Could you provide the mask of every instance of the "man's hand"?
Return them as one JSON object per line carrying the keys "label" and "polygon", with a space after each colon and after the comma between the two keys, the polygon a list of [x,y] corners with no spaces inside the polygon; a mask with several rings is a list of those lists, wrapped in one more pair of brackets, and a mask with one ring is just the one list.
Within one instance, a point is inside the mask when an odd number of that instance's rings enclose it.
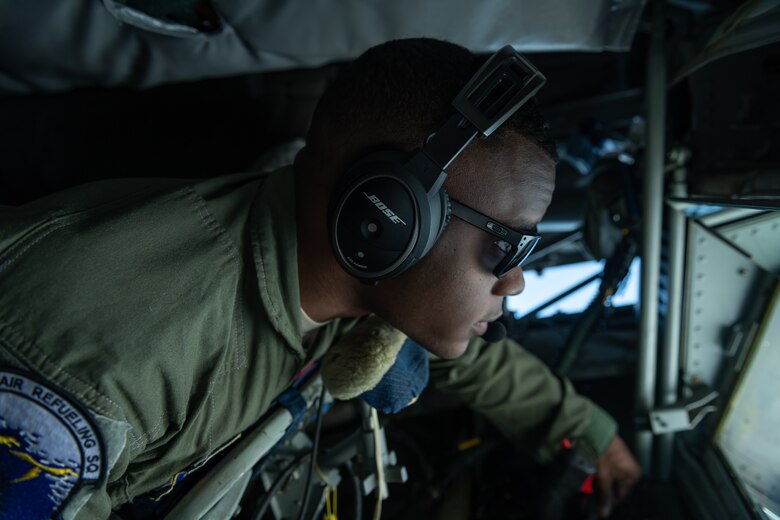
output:
{"label": "man's hand", "polygon": [[621,502],[627,496],[642,474],[642,470],[624,442],[619,436],[615,436],[604,453],[597,462],[595,479],[596,511],[601,517],[609,516],[614,506]]}

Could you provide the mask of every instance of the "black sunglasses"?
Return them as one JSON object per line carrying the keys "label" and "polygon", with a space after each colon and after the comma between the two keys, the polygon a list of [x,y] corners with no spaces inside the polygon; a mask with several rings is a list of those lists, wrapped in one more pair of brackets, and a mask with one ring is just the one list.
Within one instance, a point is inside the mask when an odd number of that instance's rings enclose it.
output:
{"label": "black sunglasses", "polygon": [[450,199],[452,215],[478,228],[491,234],[500,239],[494,243],[504,252],[504,256],[492,271],[497,278],[503,277],[510,270],[521,265],[531,253],[541,237],[536,232],[522,231],[516,231],[505,225],[451,198]]}

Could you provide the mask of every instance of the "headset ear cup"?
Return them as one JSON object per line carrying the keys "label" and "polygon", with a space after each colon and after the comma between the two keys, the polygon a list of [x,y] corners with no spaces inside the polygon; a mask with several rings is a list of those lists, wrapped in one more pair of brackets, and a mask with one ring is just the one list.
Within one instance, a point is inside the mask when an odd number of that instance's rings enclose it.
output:
{"label": "headset ear cup", "polygon": [[[435,245],[441,235],[450,223],[450,217],[452,217],[452,204],[450,204],[450,198],[443,186],[439,192],[439,201],[438,208],[439,218],[437,222],[437,228],[433,236],[435,237],[431,243],[431,248]],[[429,248],[424,252],[426,253],[431,249]]]}
{"label": "headset ear cup", "polygon": [[441,224],[436,236],[437,241],[450,222],[451,216],[451,205],[449,197],[446,189],[442,187],[440,192],[440,196],[442,212]]}
{"label": "headset ear cup", "polygon": [[[407,169],[409,154],[385,151],[372,154],[354,165],[347,173],[345,180],[334,193],[329,211],[329,228],[333,249],[338,261],[347,272],[366,283],[373,283],[399,275],[414,265],[430,251],[450,221],[451,206],[447,191],[442,187],[435,193],[429,195],[415,170]],[[371,235],[371,229],[379,230],[376,236]]]}
{"label": "headset ear cup", "polygon": [[409,186],[404,170],[404,160],[409,154],[385,151],[372,154],[354,165],[347,173],[344,183],[335,190],[329,213],[329,228],[332,246],[337,260],[347,272],[364,282],[373,284],[381,280],[398,275],[416,262],[422,247],[420,240],[420,220],[418,199],[424,195],[416,178]]}

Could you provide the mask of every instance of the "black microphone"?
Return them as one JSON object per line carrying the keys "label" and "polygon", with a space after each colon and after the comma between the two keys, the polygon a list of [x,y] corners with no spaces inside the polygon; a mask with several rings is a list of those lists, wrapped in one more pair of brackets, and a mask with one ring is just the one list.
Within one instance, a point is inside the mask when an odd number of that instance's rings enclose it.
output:
{"label": "black microphone", "polygon": [[506,326],[499,319],[488,323],[488,327],[486,331],[481,337],[486,341],[492,343],[499,341],[505,338],[507,331]]}

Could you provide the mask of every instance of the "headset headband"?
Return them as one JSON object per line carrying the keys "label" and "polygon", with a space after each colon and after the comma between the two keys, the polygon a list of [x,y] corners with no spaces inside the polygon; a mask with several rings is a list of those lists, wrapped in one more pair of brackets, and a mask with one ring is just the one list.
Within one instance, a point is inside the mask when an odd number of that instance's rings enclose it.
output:
{"label": "headset headband", "polygon": [[536,93],[546,82],[545,76],[512,47],[507,45],[494,54],[477,72],[462,89],[452,103],[457,112],[451,116],[442,128],[430,136],[422,150],[411,159],[408,166],[418,168],[419,176],[428,194],[438,191],[446,178],[446,170],[449,165],[478,134],[488,137]]}

